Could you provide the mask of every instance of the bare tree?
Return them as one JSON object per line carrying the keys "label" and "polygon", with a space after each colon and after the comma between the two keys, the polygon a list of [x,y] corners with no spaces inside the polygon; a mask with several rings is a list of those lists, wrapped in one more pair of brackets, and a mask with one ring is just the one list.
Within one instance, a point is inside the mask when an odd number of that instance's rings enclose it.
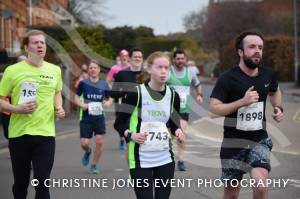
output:
{"label": "bare tree", "polygon": [[226,45],[233,38],[238,34],[243,31],[247,29],[256,29],[266,34],[270,34],[278,32],[278,24],[274,23],[274,21],[271,16],[270,16],[262,10],[258,3],[253,2],[233,1],[224,2],[220,3],[213,4],[206,9],[200,10],[198,13],[196,12],[189,15],[184,18],[184,23],[187,30],[193,29],[198,31],[206,46],[214,48],[220,49]]}
{"label": "bare tree", "polygon": [[70,4],[69,9],[70,11],[77,20],[80,23],[90,25],[95,25],[103,23],[103,22],[108,16],[105,12],[106,8],[105,6],[106,0],[70,0]]}
{"label": "bare tree", "polygon": [[206,6],[199,11],[194,11],[191,13],[185,16],[183,20],[183,24],[186,30],[192,30],[201,29],[203,27],[207,20],[207,15],[208,15],[207,11],[208,11]]}

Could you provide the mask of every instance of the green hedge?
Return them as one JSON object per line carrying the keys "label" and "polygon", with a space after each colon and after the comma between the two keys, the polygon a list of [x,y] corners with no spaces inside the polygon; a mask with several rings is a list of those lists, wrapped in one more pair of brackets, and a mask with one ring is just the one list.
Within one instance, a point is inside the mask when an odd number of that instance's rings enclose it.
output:
{"label": "green hedge", "polygon": [[149,54],[150,54],[155,51],[166,51],[170,52],[173,51],[174,48],[180,48],[183,40],[170,40],[158,38],[152,38],[146,37],[148,38],[138,38],[137,41],[137,46],[143,50],[145,59]]}

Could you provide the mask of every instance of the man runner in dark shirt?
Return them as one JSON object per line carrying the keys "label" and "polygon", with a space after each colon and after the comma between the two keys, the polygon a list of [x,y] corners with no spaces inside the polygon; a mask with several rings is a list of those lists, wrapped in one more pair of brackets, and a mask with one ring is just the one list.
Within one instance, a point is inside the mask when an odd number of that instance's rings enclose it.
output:
{"label": "man runner in dark shirt", "polygon": [[[142,73],[143,55],[141,49],[136,48],[132,48],[129,53],[130,59],[130,68],[119,71],[114,77],[114,82],[112,87],[111,96],[115,99],[119,99],[120,101],[121,102],[127,92],[135,92],[135,87],[138,83],[140,81],[140,77],[142,77]],[[124,138],[120,132],[119,131],[120,139],[120,150],[125,150],[126,146],[126,143]],[[119,122],[118,117],[118,113],[116,113],[116,118],[114,126]],[[120,102],[118,105],[115,105],[119,107],[115,110],[117,111],[121,110],[120,106],[121,104]]]}
{"label": "man runner in dark shirt", "polygon": [[270,161],[270,152],[272,148],[272,142],[267,133],[265,111],[267,97],[269,96],[274,109],[273,117],[276,122],[280,122],[283,118],[282,97],[276,78],[270,68],[261,67],[264,40],[262,35],[256,32],[249,31],[239,35],[236,40],[236,50],[239,57],[239,64],[220,76],[211,94],[210,109],[213,114],[220,116],[225,116],[224,127],[224,138],[222,144],[220,153],[222,168],[222,180],[226,181],[231,183],[225,183],[224,198],[238,198],[239,192],[241,188],[240,182],[243,178],[243,174],[250,173],[251,178],[255,180],[256,185],[253,189],[253,198],[258,199],[267,198],[267,187],[258,186],[257,183],[261,181],[265,183],[271,168]]}

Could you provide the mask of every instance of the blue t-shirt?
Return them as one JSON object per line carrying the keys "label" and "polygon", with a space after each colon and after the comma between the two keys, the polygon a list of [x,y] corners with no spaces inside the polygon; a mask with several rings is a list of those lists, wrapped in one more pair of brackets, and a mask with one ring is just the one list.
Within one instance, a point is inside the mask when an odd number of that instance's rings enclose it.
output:
{"label": "blue t-shirt", "polygon": [[[99,80],[95,83],[90,80],[90,78],[88,78],[81,81],[80,82],[77,89],[77,95],[82,97],[84,101],[84,103],[88,104],[90,102],[102,102],[104,99],[109,97],[109,88],[108,83],[104,80]],[[80,120],[89,120],[103,117],[103,115],[93,116],[95,115],[89,115],[88,111],[83,111],[81,108]]]}

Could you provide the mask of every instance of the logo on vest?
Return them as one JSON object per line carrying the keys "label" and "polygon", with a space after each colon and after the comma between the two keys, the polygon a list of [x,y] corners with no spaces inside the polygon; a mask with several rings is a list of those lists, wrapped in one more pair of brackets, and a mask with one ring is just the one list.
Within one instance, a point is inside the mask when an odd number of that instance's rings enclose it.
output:
{"label": "logo on vest", "polygon": [[166,117],[166,112],[164,111],[158,111],[152,110],[148,110],[148,114],[151,116],[155,116],[158,117],[156,116]]}

